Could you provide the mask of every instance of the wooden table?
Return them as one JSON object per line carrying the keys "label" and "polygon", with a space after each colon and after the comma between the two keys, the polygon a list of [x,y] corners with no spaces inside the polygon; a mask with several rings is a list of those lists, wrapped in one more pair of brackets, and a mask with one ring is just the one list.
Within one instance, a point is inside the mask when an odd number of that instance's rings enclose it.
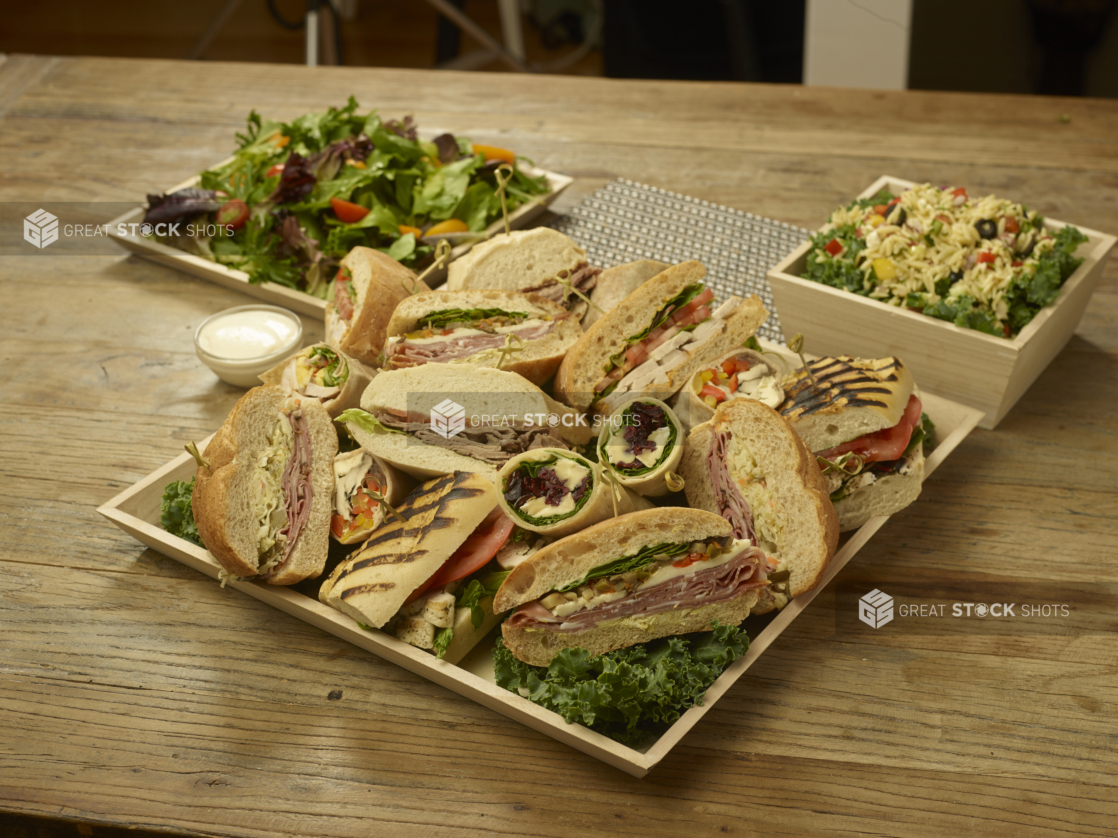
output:
{"label": "wooden table", "polygon": [[[240,393],[216,380],[194,357],[190,334],[201,318],[246,298],[168,269],[123,257],[2,257],[0,528],[0,811],[89,824],[221,836],[513,835],[1118,835],[1118,577],[1114,566],[1118,535],[1118,271],[1113,260],[1073,340],[995,432],[976,431],[937,472],[916,504],[892,520],[667,759],[644,780],[634,779],[144,549],[95,513],[98,506],[216,428]],[[136,201],[223,158],[250,108],[280,119],[343,102],[351,92],[365,105],[516,150],[576,178],[559,211],[616,176],[626,177],[809,227],[881,173],[1013,196],[1048,215],[1118,232],[1118,103],[1105,101],[352,69],[10,56],[0,67],[0,201]],[[878,588],[936,600],[1070,604],[1071,618],[1043,622],[942,620],[920,630],[850,630],[843,591]]]}

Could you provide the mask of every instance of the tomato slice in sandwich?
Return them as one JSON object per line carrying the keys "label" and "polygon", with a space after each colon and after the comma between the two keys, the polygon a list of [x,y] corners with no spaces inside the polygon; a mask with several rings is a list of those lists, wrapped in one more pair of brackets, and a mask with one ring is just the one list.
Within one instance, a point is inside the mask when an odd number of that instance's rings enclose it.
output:
{"label": "tomato slice in sandwich", "polygon": [[853,452],[861,456],[865,463],[882,462],[895,460],[901,457],[908,445],[916,426],[920,421],[922,410],[922,403],[916,395],[911,395],[902,418],[895,426],[863,436],[822,452],[818,455],[832,461],[846,452]]}
{"label": "tomato slice in sandwich", "polygon": [[485,566],[496,554],[508,539],[514,527],[514,522],[497,506],[466,539],[449,559],[422,585],[413,592],[405,602],[412,602],[428,590],[464,578]]}

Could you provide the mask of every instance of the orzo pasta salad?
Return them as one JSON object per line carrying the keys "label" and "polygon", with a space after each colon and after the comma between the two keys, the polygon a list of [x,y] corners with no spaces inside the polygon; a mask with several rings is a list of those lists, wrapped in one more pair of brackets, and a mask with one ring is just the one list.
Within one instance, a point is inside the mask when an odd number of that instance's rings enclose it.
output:
{"label": "orzo pasta salad", "polygon": [[1061,286],[1083,260],[1075,257],[1076,248],[1088,238],[1073,226],[1047,231],[1042,216],[1020,204],[991,196],[971,199],[964,188],[936,187],[926,183],[895,195],[884,189],[871,198],[860,199],[832,213],[825,229],[812,237],[804,278],[995,335],[1011,337],[1032,320],[1038,311],[1055,300]]}

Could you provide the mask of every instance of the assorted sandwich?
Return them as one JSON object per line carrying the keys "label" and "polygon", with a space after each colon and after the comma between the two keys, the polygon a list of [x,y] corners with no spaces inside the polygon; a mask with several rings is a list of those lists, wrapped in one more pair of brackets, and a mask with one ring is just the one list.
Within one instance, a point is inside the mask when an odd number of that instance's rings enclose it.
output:
{"label": "assorted sandwich", "polygon": [[[327,342],[310,346],[260,376],[265,385],[246,392],[200,458],[191,501],[199,538],[228,575],[287,585],[318,577],[326,568],[330,537],[353,550],[320,585],[319,599],[370,629],[378,629],[455,663],[499,623],[507,652],[526,665],[547,667],[563,649],[585,649],[592,657],[664,637],[736,626],[749,615],[770,612],[821,583],[842,531],[903,508],[919,495],[929,426],[911,376],[899,359],[820,358],[784,378],[767,356],[744,346],[768,315],[757,296],[716,304],[700,263],[631,262],[602,272],[589,266],[584,250],[557,231],[543,228],[494,237],[449,266],[447,290],[431,291],[413,273],[379,251],[356,247],[345,259],[326,316]],[[683,491],[688,507],[655,506],[648,500]],[[358,447],[340,453],[333,418],[347,430]],[[554,377],[552,395],[540,388]]]}
{"label": "assorted sandwich", "polygon": [[491,601],[499,582],[487,577],[501,570],[491,562],[514,528],[496,505],[496,492],[492,482],[476,474],[456,472],[425,483],[413,491],[398,507],[399,518],[391,518],[320,585],[319,600],[347,614],[364,627],[382,629],[409,644],[429,651],[449,663],[456,663],[497,624]]}
{"label": "assorted sandwich", "polygon": [[434,363],[497,368],[518,374],[535,384],[542,385],[552,377],[567,351],[583,333],[578,320],[559,304],[537,294],[497,290],[472,290],[468,291],[435,291],[417,294],[399,302],[388,324],[383,367],[389,370]]}
{"label": "assorted sandwich", "polygon": [[334,298],[327,301],[325,312],[325,335],[330,346],[372,367],[376,367],[387,335],[387,326],[397,305],[410,295],[430,290],[412,271],[379,250],[363,247],[352,249],[342,261],[334,286]]}
{"label": "assorted sandwich", "polygon": [[694,508],[717,513],[730,523],[735,538],[748,540],[763,552],[769,563],[771,584],[763,593],[754,613],[764,613],[786,605],[788,600],[817,586],[836,548],[839,531],[838,517],[829,499],[827,485],[811,451],[779,413],[755,400],[736,399],[720,403],[711,420],[691,429],[681,464],[687,502]]}
{"label": "assorted sandwich", "polygon": [[360,411],[348,411],[340,417],[361,447],[421,480],[459,470],[476,472],[496,483],[498,470],[515,455],[535,448],[566,448],[586,444],[592,432],[584,416],[551,398],[520,375],[491,368],[475,368],[468,371],[446,364],[431,364],[379,373],[362,396]]}
{"label": "assorted sandwich", "polygon": [[290,585],[322,574],[327,560],[334,487],[333,464],[338,448],[337,434],[325,408],[317,400],[293,398],[283,387],[262,386],[251,389],[240,399],[207,447],[197,469],[192,499],[193,514],[202,543],[223,568],[226,575],[236,577],[260,577],[273,585]]}
{"label": "assorted sandwich", "polygon": [[931,423],[922,413],[922,405],[909,369],[897,358],[863,359],[841,356],[819,358],[808,363],[811,375],[801,366],[784,383],[786,398],[778,410],[817,457],[843,531],[857,528],[874,516],[891,514],[905,508],[919,496],[924,475],[925,444],[930,443]]}
{"label": "assorted sandwich", "polygon": [[604,269],[598,276],[597,280],[589,296],[593,306],[589,307],[582,319],[583,329],[588,328],[602,316],[615,308],[636,289],[653,277],[670,267],[668,263],[647,259],[642,259]]}
{"label": "assorted sandwich", "polygon": [[561,305],[580,320],[587,307],[585,300],[594,288],[601,270],[588,264],[586,251],[567,236],[551,228],[541,227],[498,235],[473,247],[470,251],[450,264],[448,270],[446,288],[451,291],[487,289],[536,293]]}
{"label": "assorted sandwich", "polygon": [[553,538],[579,531],[605,519],[652,506],[639,495],[611,480],[598,464],[577,453],[559,448],[537,448],[515,456],[504,465],[498,474],[499,502],[506,515],[520,527]]}
{"label": "assorted sandwich", "polygon": [[358,406],[361,395],[377,371],[325,343],[318,343],[305,348],[261,375],[260,379],[264,384],[285,387],[294,397],[318,399],[323,405],[332,419],[349,408]]}
{"label": "assorted sandwich", "polygon": [[677,414],[687,429],[710,419],[718,405],[730,399],[745,398],[755,399],[775,409],[783,403],[784,395],[781,381],[782,371],[761,353],[751,349],[739,348],[714,361],[710,366],[695,373],[688,385],[679,392],[672,404]]}
{"label": "assorted sandwich", "polygon": [[544,547],[511,571],[497,592],[493,606],[498,612],[513,611],[501,627],[505,644],[517,659],[538,666],[547,666],[561,649],[579,646],[594,655],[671,635],[711,630],[715,622],[735,626],[748,616],[766,585],[766,558],[751,540],[733,535],[731,524],[718,515],[696,509],[656,508],[632,513],[597,524]]}
{"label": "assorted sandwich", "polygon": [[555,397],[580,409],[606,415],[627,398],[644,395],[662,399],[669,398],[686,384],[695,373],[744,343],[769,316],[758,297],[732,297],[712,308],[714,292],[704,286],[705,268],[697,261],[689,261],[668,268],[641,285],[618,306],[594,323],[568,352],[558,370],[554,383]]}
{"label": "assorted sandwich", "polygon": [[682,482],[675,473],[683,454],[685,433],[680,420],[664,402],[648,397],[640,397],[624,403],[603,422],[598,441],[598,459],[603,468],[609,470],[618,484],[647,497],[659,497],[682,488]]}

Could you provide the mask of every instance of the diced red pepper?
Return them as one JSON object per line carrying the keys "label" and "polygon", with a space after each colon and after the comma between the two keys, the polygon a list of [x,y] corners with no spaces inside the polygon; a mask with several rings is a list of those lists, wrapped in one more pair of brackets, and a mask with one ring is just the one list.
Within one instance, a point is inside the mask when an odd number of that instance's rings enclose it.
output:
{"label": "diced red pepper", "polygon": [[888,208],[888,206],[884,204],[880,204],[873,207],[874,213],[878,215],[884,216]]}
{"label": "diced red pepper", "polygon": [[833,256],[837,256],[843,249],[842,245],[836,238],[832,238],[824,247],[827,252]]}
{"label": "diced red pepper", "polygon": [[1019,232],[1019,224],[1017,218],[1013,216],[1007,216],[1005,219],[1005,223],[1004,228],[1006,232],[1017,233]]}
{"label": "diced red pepper", "polygon": [[736,359],[731,358],[724,361],[721,366],[722,371],[728,376],[734,376],[737,370],[736,365]]}
{"label": "diced red pepper", "polygon": [[1011,262],[1011,266],[1014,267],[1020,267],[1024,265],[1023,261],[1020,261],[1016,260]]}
{"label": "diced red pepper", "polygon": [[705,383],[700,391],[700,395],[704,396],[710,396],[716,399],[717,402],[721,402],[727,398],[727,394],[720,388],[709,383]]}
{"label": "diced red pepper", "polygon": [[673,567],[681,568],[685,568],[698,561],[702,561],[708,558],[707,554],[697,551],[688,554],[684,557],[673,562]]}
{"label": "diced red pepper", "polygon": [[977,263],[982,264],[986,263],[986,264],[995,262],[996,258],[995,254],[991,252],[985,252],[977,254]]}

